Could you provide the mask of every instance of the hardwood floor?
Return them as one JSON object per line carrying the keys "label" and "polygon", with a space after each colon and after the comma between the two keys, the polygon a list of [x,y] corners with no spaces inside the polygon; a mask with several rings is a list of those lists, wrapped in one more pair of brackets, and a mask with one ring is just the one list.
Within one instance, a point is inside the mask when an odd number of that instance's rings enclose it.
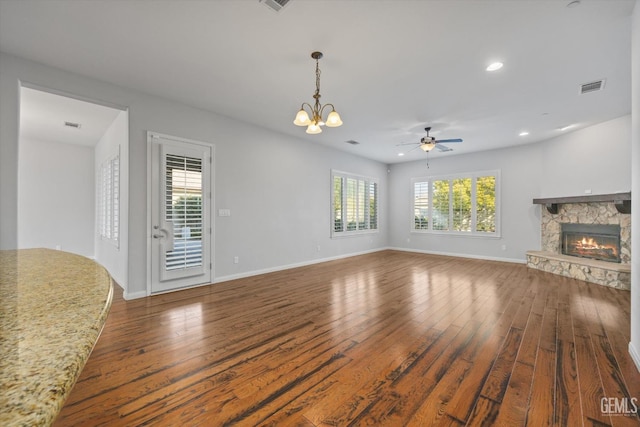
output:
{"label": "hardwood floor", "polygon": [[105,329],[55,425],[60,426],[121,426],[146,425],[173,426],[263,425],[328,426],[366,425],[387,426],[465,425],[534,426],[640,425],[639,416],[613,411],[615,402],[627,402],[628,413],[633,411],[631,398],[640,399],[640,375],[627,352],[630,333],[630,293],[529,269],[524,265],[389,251],[381,252],[131,301],[116,295]]}

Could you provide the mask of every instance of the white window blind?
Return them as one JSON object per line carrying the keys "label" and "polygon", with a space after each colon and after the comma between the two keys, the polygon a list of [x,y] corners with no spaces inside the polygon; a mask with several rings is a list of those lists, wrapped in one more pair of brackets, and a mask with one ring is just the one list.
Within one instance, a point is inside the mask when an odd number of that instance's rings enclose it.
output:
{"label": "white window blind", "polygon": [[119,241],[119,208],[120,170],[119,153],[102,163],[100,167],[99,178],[98,225],[98,231],[101,238],[110,241],[118,247]]}
{"label": "white window blind", "polygon": [[167,270],[185,269],[202,265],[203,261],[202,252],[203,215],[202,196],[202,160],[180,155],[166,154],[165,185],[165,221],[173,225],[173,234],[174,245],[172,250],[166,253],[165,265]]}
{"label": "white window blind", "polygon": [[332,238],[357,233],[366,233],[377,232],[378,228],[378,183],[376,179],[356,175],[343,172],[332,171]]}
{"label": "white window blind", "polygon": [[413,203],[413,216],[411,226],[412,232],[426,232],[482,236],[499,236],[500,229],[499,214],[500,210],[499,189],[499,171],[489,171],[447,176],[416,178],[412,179]]}

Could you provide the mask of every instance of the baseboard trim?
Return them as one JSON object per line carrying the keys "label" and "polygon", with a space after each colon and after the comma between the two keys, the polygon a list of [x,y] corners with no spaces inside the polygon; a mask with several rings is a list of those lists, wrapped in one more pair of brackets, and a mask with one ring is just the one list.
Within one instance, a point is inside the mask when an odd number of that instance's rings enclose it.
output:
{"label": "baseboard trim", "polygon": [[461,258],[466,258],[483,260],[505,262],[511,263],[526,264],[526,260],[520,259],[507,258],[495,257],[483,256],[470,254],[452,253],[448,252],[434,251],[414,249],[403,248],[397,247],[390,247],[386,249],[407,252],[446,256]]}
{"label": "baseboard trim", "polygon": [[351,257],[361,255],[378,252],[390,249],[386,247],[358,252],[311,260],[264,269],[223,276],[215,278],[213,283],[219,283],[234,280],[275,272],[317,264]]}
{"label": "baseboard trim", "polygon": [[126,300],[130,300],[142,298],[148,296],[146,291],[130,292],[124,290],[123,294],[123,298]]}
{"label": "baseboard trim", "polygon": [[640,372],[640,353],[635,347],[631,341],[629,344],[629,353],[631,357],[635,364],[635,365],[639,372]]}

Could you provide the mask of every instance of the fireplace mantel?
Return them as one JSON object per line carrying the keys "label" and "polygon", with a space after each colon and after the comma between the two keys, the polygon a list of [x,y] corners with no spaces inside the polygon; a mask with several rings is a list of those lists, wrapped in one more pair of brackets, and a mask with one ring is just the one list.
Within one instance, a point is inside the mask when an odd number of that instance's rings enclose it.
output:
{"label": "fireplace mantel", "polygon": [[626,192],[624,193],[617,193],[598,195],[589,195],[565,197],[547,198],[541,198],[533,199],[533,204],[540,204],[544,205],[549,213],[554,214],[558,214],[558,205],[563,204],[586,203],[595,203],[610,202],[614,204],[618,212],[625,214],[631,214],[631,192]]}

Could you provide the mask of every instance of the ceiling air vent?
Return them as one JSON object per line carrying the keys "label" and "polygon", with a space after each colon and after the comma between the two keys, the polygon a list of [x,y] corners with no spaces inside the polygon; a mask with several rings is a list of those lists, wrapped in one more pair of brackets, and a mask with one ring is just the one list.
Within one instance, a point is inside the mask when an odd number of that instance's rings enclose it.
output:
{"label": "ceiling air vent", "polygon": [[361,144],[357,141],[353,140],[348,140],[346,141],[345,142],[352,145],[357,145]]}
{"label": "ceiling air vent", "polygon": [[596,81],[587,83],[581,85],[580,93],[583,94],[602,90],[603,89],[605,84],[605,80],[604,79]]}
{"label": "ceiling air vent", "polygon": [[69,127],[78,129],[82,126],[81,125],[80,123],[77,123],[65,121],[64,124],[65,127]]}
{"label": "ceiling air vent", "polygon": [[274,11],[276,12],[280,12],[290,1],[291,0],[259,0],[259,2],[264,4]]}

